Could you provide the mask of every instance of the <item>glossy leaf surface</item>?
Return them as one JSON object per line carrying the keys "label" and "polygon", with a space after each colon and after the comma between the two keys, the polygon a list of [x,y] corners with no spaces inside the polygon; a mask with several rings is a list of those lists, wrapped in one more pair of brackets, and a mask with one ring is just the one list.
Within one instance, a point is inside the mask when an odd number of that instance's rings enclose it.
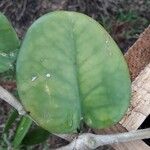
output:
{"label": "glossy leaf surface", "polygon": [[29,29],[22,44],[17,63],[17,82],[19,94],[26,111],[29,111],[31,116],[40,126],[51,132],[62,133],[76,132],[76,129],[80,127],[80,122],[83,121],[92,128],[104,128],[112,125],[120,120],[123,116],[128,107],[130,96],[130,79],[127,66],[122,54],[114,41],[101,25],[89,17],[80,13],[60,11],[61,12],[55,12],[45,15],[36,21]]}

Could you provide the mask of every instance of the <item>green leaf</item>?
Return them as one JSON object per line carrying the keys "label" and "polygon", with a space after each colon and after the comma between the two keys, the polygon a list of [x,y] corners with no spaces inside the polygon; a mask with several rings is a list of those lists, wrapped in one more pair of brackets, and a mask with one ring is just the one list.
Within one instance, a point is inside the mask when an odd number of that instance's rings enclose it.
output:
{"label": "green leaf", "polygon": [[19,48],[19,40],[15,31],[10,23],[6,17],[1,13],[0,14],[0,51],[8,53],[6,52],[13,52],[11,51],[15,50]]}
{"label": "green leaf", "polygon": [[0,15],[0,73],[5,71],[9,69],[10,68],[12,68],[12,64],[16,58],[16,57],[17,52],[16,54],[17,49],[19,49],[19,47],[20,43],[16,33],[12,26],[7,19],[1,12]]}
{"label": "green leaf", "polygon": [[21,119],[16,131],[14,138],[13,143],[14,148],[18,148],[17,147],[21,145],[19,144],[21,144],[23,139],[27,133],[32,123],[32,120],[28,117],[23,116]]}
{"label": "green leaf", "polygon": [[10,116],[9,116],[4,128],[3,133],[7,133],[8,131],[11,127],[14,122],[18,116],[18,112],[16,110],[12,110],[10,114]]}
{"label": "green leaf", "polygon": [[29,132],[27,134],[24,139],[22,143],[25,145],[32,145],[41,143],[47,140],[50,134],[49,132],[39,127],[37,127],[33,129]]}
{"label": "green leaf", "polygon": [[17,53],[16,52],[8,53],[9,54],[1,52],[0,53],[0,73],[1,73],[8,70],[9,69],[13,69],[13,63],[16,59]]}
{"label": "green leaf", "polygon": [[76,132],[76,129],[79,128],[81,122],[83,121],[92,128],[106,128],[118,122],[122,118],[128,107],[129,103],[131,90],[129,73],[127,65],[119,48],[104,28],[91,18],[85,15],[79,13],[73,12],[59,11],[61,12],[55,12],[45,15],[36,21],[29,29],[22,44],[17,63],[17,85],[20,98],[26,110],[30,112],[31,117],[42,127],[52,133],[63,133]]}

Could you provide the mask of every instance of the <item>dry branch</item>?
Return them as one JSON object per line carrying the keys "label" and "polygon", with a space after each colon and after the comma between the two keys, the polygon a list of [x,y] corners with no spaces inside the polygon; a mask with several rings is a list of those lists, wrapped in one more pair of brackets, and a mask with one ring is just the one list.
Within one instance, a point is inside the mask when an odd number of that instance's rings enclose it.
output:
{"label": "dry branch", "polygon": [[122,133],[109,135],[97,135],[89,133],[86,133],[81,135],[69,144],[68,145],[57,149],[58,150],[84,150],[95,149],[100,146],[111,144],[130,141],[141,139],[146,139],[150,137],[150,128],[149,128],[147,129],[146,129],[134,131]]}
{"label": "dry branch", "polygon": [[1,86],[0,87],[0,99],[4,100],[5,101],[17,110],[20,115],[25,115],[26,113],[21,103],[11,94]]}

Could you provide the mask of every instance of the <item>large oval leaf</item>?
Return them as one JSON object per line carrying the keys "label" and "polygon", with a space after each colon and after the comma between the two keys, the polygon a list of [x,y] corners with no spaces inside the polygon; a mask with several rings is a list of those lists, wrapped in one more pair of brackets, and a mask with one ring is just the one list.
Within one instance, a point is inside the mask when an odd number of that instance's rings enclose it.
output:
{"label": "large oval leaf", "polygon": [[75,132],[81,121],[83,121],[92,128],[102,128],[110,126],[121,119],[128,107],[130,96],[130,80],[127,66],[119,49],[112,39],[102,26],[88,16],[78,13],[61,11],[59,12],[55,12],[45,15],[39,19],[31,26],[26,35],[21,48],[17,63],[17,84],[20,97],[25,108],[39,125],[51,132],[62,133]]}

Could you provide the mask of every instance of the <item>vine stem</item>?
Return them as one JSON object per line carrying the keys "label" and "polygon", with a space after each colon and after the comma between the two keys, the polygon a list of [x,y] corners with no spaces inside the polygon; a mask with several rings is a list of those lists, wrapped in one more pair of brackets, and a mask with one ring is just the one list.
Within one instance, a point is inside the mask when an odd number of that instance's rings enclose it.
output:
{"label": "vine stem", "polygon": [[[95,149],[100,146],[109,144],[113,144],[122,142],[126,142],[135,140],[144,139],[150,138],[150,128],[146,128],[148,129],[145,129],[134,131],[122,133],[105,135],[97,135],[90,133],[85,133],[81,135],[77,136],[75,134],[74,138],[75,136],[74,140],[71,139],[72,135],[63,134],[65,135],[54,134],[60,137],[69,140],[67,141],[72,141],[71,143],[66,146],[56,149],[59,150],[74,150],[74,149],[78,150],[82,150]],[[8,103],[17,110],[20,115],[27,115],[27,114],[22,105],[14,96],[2,87],[0,85],[0,98]]]}
{"label": "vine stem", "polygon": [[11,94],[1,86],[0,87],[0,99],[1,99],[8,103],[17,110],[20,115],[26,115],[26,112],[23,107],[21,103]]}
{"label": "vine stem", "polygon": [[71,143],[66,146],[56,149],[58,150],[84,150],[95,149],[99,147],[100,146],[111,144],[115,144],[117,143],[133,141],[135,140],[146,139],[150,138],[150,128],[146,128],[148,129],[144,129],[133,131],[127,132],[115,134],[103,135],[97,135],[89,133],[86,133],[81,135],[74,139]]}

